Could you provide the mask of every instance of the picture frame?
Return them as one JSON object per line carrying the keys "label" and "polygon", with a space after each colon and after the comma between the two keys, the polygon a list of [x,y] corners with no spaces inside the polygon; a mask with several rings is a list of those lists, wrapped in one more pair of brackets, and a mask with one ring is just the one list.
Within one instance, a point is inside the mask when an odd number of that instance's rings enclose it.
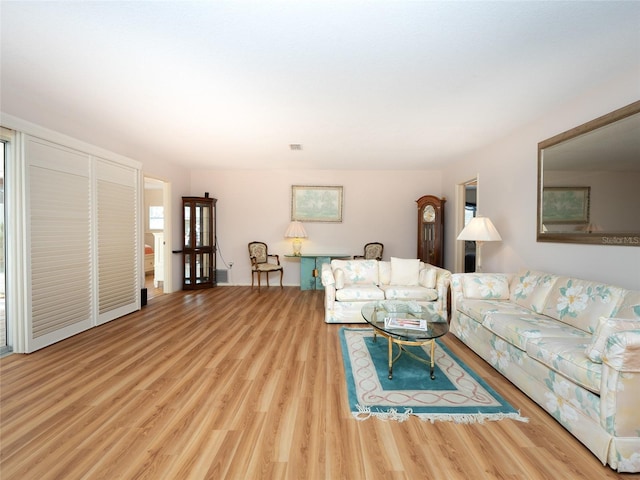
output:
{"label": "picture frame", "polygon": [[343,214],[343,186],[311,186],[293,185],[291,193],[291,220],[305,222],[329,222],[338,223],[342,222]]}
{"label": "picture frame", "polygon": [[588,224],[590,213],[590,187],[544,187],[543,192],[543,199],[542,224]]}

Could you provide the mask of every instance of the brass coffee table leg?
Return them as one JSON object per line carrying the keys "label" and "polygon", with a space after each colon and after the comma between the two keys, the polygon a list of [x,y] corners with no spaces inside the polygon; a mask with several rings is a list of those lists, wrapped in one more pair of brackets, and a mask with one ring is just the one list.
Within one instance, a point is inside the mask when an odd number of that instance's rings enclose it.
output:
{"label": "brass coffee table leg", "polygon": [[431,380],[435,380],[434,366],[434,362],[435,344],[435,340],[431,340],[430,362],[430,376]]}
{"label": "brass coffee table leg", "polygon": [[[393,365],[398,359],[402,355],[403,351],[412,356],[414,356],[412,353],[404,349],[403,343],[394,339],[390,337],[386,337],[388,338],[388,372],[389,370],[388,378],[391,380],[393,377],[393,373],[392,371]],[[393,346],[394,342],[398,347],[398,351],[397,355],[393,358]]]}
{"label": "brass coffee table leg", "polygon": [[391,337],[388,337],[388,379],[392,379],[392,364],[393,366],[392,351],[393,341]]}
{"label": "brass coffee table leg", "polygon": [[[396,340],[388,336],[388,378],[391,380],[393,376],[392,373],[392,367],[394,362],[402,355],[403,351],[414,359],[430,366],[430,376],[431,380],[435,380],[435,341],[434,339],[426,341],[408,342]],[[430,342],[430,359],[428,360],[422,358],[416,355],[412,352],[403,348],[404,345],[417,346],[427,345],[425,344]],[[395,358],[393,358],[392,348],[394,343],[398,344],[399,350]]]}

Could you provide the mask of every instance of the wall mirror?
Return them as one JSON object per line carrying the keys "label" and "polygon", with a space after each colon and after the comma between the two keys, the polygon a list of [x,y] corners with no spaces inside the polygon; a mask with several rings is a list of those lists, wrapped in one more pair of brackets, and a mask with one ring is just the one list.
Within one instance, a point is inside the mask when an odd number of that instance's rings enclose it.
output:
{"label": "wall mirror", "polygon": [[608,245],[640,246],[640,100],[587,123],[538,143],[538,185],[537,240],[547,242],[580,243]]}

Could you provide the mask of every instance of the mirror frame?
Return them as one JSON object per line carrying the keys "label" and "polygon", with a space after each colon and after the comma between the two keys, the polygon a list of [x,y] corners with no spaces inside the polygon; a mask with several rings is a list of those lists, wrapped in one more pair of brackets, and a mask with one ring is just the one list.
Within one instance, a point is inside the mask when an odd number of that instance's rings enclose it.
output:
{"label": "mirror frame", "polygon": [[543,149],[556,145],[584,134],[609,125],[633,115],[640,113],[640,101],[637,101],[579,126],[538,143],[538,177],[537,200],[537,216],[536,225],[538,242],[572,243],[625,246],[640,246],[640,232],[598,232],[594,233],[570,232],[543,232],[542,218],[543,184]]}

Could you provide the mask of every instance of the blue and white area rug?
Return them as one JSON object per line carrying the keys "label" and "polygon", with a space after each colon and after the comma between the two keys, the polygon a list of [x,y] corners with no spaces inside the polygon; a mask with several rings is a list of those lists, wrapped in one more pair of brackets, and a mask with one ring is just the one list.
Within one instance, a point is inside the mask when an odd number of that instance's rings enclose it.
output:
{"label": "blue and white area rug", "polygon": [[[444,344],[437,340],[435,352],[435,380],[430,379],[428,366],[403,353],[393,366],[393,380],[388,380],[388,346],[387,339],[378,335],[377,341],[373,342],[373,330],[361,328],[341,328],[340,335],[350,407],[355,419],[362,420],[372,417],[391,420],[404,421],[412,415],[428,421],[452,421],[458,423],[477,423],[508,418],[524,422],[528,421],[451,352]],[[429,346],[421,347],[407,347],[416,355],[428,359]],[[394,356],[397,351],[394,344]]]}

